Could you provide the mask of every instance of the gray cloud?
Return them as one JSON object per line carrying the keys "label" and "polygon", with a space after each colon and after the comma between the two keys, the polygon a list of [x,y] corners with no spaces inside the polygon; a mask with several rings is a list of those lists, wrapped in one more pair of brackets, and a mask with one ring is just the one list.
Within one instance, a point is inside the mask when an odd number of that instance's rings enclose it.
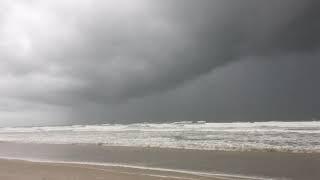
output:
{"label": "gray cloud", "polygon": [[[158,96],[182,88],[198,79],[211,73],[219,67],[224,67],[228,64],[253,57],[257,60],[281,60],[284,55],[295,54],[299,57],[312,53],[316,54],[319,47],[319,33],[320,24],[318,20],[320,3],[315,0],[307,0],[257,1],[253,0],[233,1],[219,0],[215,1],[209,0],[194,1],[190,0],[161,1],[153,0],[87,1],[16,1],[1,1],[0,18],[0,87],[0,96],[26,103],[46,104],[54,107],[75,108],[74,114],[75,118],[86,108],[92,107],[88,114],[99,114],[96,109],[106,110],[112,106],[125,106],[135,99],[143,101],[151,96]],[[132,107],[133,114],[140,113]],[[155,107],[151,112],[160,109]],[[107,115],[101,115],[100,120]],[[170,119],[169,115],[163,119]],[[110,117],[117,119],[115,115]]]}

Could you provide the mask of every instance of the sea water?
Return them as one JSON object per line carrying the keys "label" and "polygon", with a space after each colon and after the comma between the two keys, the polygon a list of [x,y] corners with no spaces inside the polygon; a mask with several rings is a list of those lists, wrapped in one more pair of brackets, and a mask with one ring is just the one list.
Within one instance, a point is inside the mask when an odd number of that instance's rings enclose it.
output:
{"label": "sea water", "polygon": [[5,142],[32,143],[61,144],[93,144],[107,146],[119,146],[150,147],[175,148],[184,149],[216,150],[229,151],[267,151],[300,152],[320,152],[320,121],[290,122],[247,122],[225,123],[207,123],[203,121],[194,122],[182,121],[184,122],[164,123],[147,123],[125,124],[78,125],[66,126],[28,127],[6,127],[0,128],[0,141]]}

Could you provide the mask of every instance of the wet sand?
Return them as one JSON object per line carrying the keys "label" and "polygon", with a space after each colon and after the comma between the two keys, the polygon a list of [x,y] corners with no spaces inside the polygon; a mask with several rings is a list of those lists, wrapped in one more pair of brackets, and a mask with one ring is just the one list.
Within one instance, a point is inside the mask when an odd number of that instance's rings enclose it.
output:
{"label": "wet sand", "polygon": [[160,172],[149,170],[140,170],[125,168],[116,168],[100,166],[86,165],[69,164],[49,163],[40,163],[23,161],[15,160],[0,160],[0,179],[3,180],[90,180],[134,180],[178,180],[176,179],[185,180],[218,180],[221,178],[208,177],[204,177],[179,173],[165,172]]}
{"label": "wet sand", "polygon": [[[172,169],[181,169],[186,171],[207,172],[214,174],[257,176],[260,177],[269,177],[275,179],[299,179],[307,180],[320,179],[320,154],[289,153],[277,152],[230,152],[214,151],[186,150],[155,148],[116,147],[109,147],[94,145],[64,145],[32,144],[0,143],[0,156],[19,159],[28,159],[44,161],[56,161],[106,163],[125,164],[144,167],[148,167]],[[138,169],[130,168],[124,168],[126,171],[131,170],[137,171]],[[146,169],[140,169],[139,171],[143,173],[150,171]],[[170,172],[161,172],[162,175],[166,175]],[[2,166],[6,167],[3,161],[1,161]],[[234,177],[230,179],[239,179],[239,177]],[[32,163],[35,167],[38,163]],[[157,178],[155,177],[144,177],[147,178]]]}

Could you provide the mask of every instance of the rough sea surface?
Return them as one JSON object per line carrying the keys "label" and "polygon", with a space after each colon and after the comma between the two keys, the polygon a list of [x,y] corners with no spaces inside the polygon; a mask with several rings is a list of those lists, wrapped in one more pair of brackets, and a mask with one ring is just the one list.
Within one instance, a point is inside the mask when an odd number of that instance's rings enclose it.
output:
{"label": "rough sea surface", "polygon": [[182,122],[155,124],[157,123],[118,124],[84,125],[62,126],[30,127],[8,127],[0,128],[0,141],[5,142],[32,143],[61,144],[93,144],[109,146],[157,147],[188,149],[213,150],[232,151],[271,151],[320,153],[320,121],[292,122],[257,122],[219,123],[207,123],[203,121],[193,122]]}

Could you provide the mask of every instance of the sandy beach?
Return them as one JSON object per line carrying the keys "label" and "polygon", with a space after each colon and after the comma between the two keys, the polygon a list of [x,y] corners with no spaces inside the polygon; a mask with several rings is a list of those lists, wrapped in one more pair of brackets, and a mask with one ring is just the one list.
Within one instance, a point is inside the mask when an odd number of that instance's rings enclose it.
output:
{"label": "sandy beach", "polygon": [[61,180],[87,180],[91,179],[104,180],[108,179],[117,180],[172,180],[176,179],[187,180],[194,180],[198,179],[205,180],[218,180],[221,178],[207,177],[203,177],[194,175],[190,175],[179,173],[165,172],[159,172],[152,170],[138,170],[126,168],[116,168],[100,166],[86,165],[68,164],[48,163],[44,163],[30,162],[18,160],[0,160],[0,179],[3,180],[52,180],[56,179]]}
{"label": "sandy beach", "polygon": [[[5,158],[30,160],[39,162],[34,162],[11,160],[0,160],[0,179],[7,180],[12,179],[17,180],[21,179],[26,180],[63,179],[125,179],[151,179],[244,179],[280,179],[315,180],[320,178],[320,154],[304,153],[262,152],[233,152],[190,150],[158,148],[118,147],[91,145],[69,145],[35,144],[0,143],[0,157]],[[209,174],[200,174],[197,172],[203,172]],[[110,166],[110,164],[116,165],[120,166]],[[107,164],[104,167],[100,164]]]}

